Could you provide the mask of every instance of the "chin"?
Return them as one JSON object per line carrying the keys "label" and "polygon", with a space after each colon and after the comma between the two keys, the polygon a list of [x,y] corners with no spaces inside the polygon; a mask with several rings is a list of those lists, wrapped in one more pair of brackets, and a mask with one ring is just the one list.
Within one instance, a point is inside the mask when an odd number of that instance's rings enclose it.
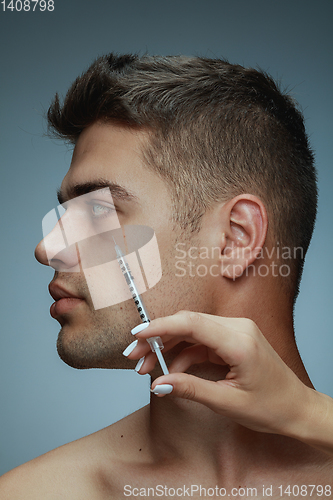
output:
{"label": "chin", "polygon": [[68,331],[68,327],[63,327],[59,333],[57,343],[57,351],[60,358],[68,365],[77,369],[103,368],[112,369],[133,369],[136,363],[124,357],[122,353],[128,343],[124,342],[120,343],[117,339],[111,338],[102,333],[92,336],[81,333],[76,335]]}

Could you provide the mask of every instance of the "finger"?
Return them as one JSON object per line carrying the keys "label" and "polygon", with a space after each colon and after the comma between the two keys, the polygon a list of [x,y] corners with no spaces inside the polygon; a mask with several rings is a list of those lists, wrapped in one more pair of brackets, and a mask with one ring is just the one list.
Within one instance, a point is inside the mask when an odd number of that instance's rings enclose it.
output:
{"label": "finger", "polygon": [[[139,338],[143,337],[143,338],[151,336],[150,334],[146,335],[146,331],[150,331],[152,327],[161,329],[161,333],[163,330],[163,326],[167,326],[164,322],[165,320],[168,321],[168,318],[173,318],[177,319],[185,315],[193,316],[193,318],[200,316],[209,320],[213,321],[218,324],[231,330],[242,332],[249,334],[253,330],[257,330],[255,323],[251,320],[247,318],[233,318],[218,316],[200,312],[195,312],[183,310],[178,312],[173,315],[154,319],[149,324],[149,330],[148,327],[136,334]],[[166,333],[162,333],[166,336],[169,335]],[[168,326],[173,326],[172,325],[171,322]]]}
{"label": "finger", "polygon": [[[147,355],[150,351],[151,353],[151,348],[146,339],[138,339],[137,338],[138,342],[131,352],[126,356],[130,359],[131,359],[135,360]],[[164,345],[163,351],[166,352],[173,348],[175,346],[182,341],[181,339],[173,338],[169,341],[162,344]]]}
{"label": "finger", "polygon": [[[151,372],[154,368],[158,360],[156,354],[152,352],[148,352],[145,356],[145,361],[139,364],[140,368],[137,372],[143,375],[144,374]],[[163,350],[164,353],[176,346],[178,343],[177,339],[173,339],[165,344],[165,346]],[[190,362],[189,366],[191,366],[191,364],[195,364],[195,361],[191,362],[193,363]],[[173,371],[182,371],[181,368],[178,370],[173,369]],[[181,346],[182,349],[186,351],[185,347]],[[169,367],[169,370],[171,369],[170,367],[173,365],[174,361],[173,362]],[[133,358],[133,360],[137,358],[136,354]],[[175,359],[179,358],[178,357],[177,355]],[[206,347],[202,346],[200,346],[204,348]],[[199,360],[196,362],[200,362]]]}
{"label": "finger", "polygon": [[147,338],[153,336],[160,336],[163,340],[164,338],[179,337],[188,342],[194,342],[203,344],[215,351],[227,364],[234,365],[238,365],[244,360],[245,352],[242,344],[246,341],[244,337],[249,337],[256,327],[254,323],[250,320],[239,318],[225,318],[219,317],[213,320],[211,316],[200,313],[186,311],[182,311],[174,315],[153,320],[148,327],[137,335],[138,338]]}
{"label": "finger", "polygon": [[[190,348],[185,348],[175,359],[168,368],[169,368],[170,373],[175,372],[181,372],[185,371],[194,364],[202,363],[208,359],[207,350],[205,346],[200,345],[196,345],[194,350],[189,352]],[[137,373],[144,374],[151,372],[154,368],[156,364],[157,360],[156,354],[151,352],[145,356],[145,360],[141,365],[140,369]]]}
{"label": "finger", "polygon": [[[243,406],[244,393],[236,387],[224,381],[220,381],[216,382],[202,379],[186,373],[175,373],[157,378],[153,383],[151,389],[152,393],[161,386],[172,386],[172,396],[195,401],[208,407],[217,413],[227,416],[232,411],[233,413]],[[156,394],[161,397],[164,394]]]}
{"label": "finger", "polygon": [[129,359],[133,359],[134,360],[142,357],[146,355],[150,350],[149,344],[147,343],[145,339],[136,339],[130,344],[129,344],[123,352],[123,355]]}
{"label": "finger", "polygon": [[138,370],[135,366],[135,370],[141,375],[147,374],[153,370],[158,360],[156,354],[150,351],[144,357],[144,359],[142,363],[138,362],[137,367],[139,364],[139,368]]}

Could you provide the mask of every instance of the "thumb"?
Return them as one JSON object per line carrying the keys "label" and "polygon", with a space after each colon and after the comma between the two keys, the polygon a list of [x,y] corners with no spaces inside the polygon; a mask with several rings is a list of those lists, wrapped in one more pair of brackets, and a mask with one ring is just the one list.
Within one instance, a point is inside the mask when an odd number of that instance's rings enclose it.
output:
{"label": "thumb", "polygon": [[171,393],[174,396],[198,402],[210,408],[214,411],[222,414],[233,406],[237,397],[238,388],[223,380],[218,382],[202,379],[192,375],[184,373],[174,373],[157,378],[152,385],[151,392],[161,397]]}

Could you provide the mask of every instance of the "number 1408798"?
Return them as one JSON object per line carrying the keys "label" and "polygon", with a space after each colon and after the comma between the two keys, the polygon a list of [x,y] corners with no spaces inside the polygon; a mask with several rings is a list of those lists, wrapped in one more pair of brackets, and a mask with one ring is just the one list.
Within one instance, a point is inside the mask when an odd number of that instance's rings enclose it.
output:
{"label": "number 1408798", "polygon": [[54,0],[12,0],[8,1],[4,0],[0,2],[3,7],[3,11],[30,12],[40,11],[42,12],[46,11],[53,12],[55,7],[54,4]]}

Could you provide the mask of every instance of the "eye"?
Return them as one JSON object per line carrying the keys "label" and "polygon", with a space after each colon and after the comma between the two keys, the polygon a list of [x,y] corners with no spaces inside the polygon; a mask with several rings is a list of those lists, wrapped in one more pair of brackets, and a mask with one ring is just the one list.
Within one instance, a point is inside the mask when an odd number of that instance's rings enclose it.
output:
{"label": "eye", "polygon": [[110,213],[111,208],[98,204],[93,204],[92,207],[92,212],[94,217],[100,217]]}
{"label": "eye", "polygon": [[110,215],[114,215],[116,212],[116,210],[114,206],[104,205],[92,201],[89,204],[91,207],[92,218],[99,219],[107,217]]}

